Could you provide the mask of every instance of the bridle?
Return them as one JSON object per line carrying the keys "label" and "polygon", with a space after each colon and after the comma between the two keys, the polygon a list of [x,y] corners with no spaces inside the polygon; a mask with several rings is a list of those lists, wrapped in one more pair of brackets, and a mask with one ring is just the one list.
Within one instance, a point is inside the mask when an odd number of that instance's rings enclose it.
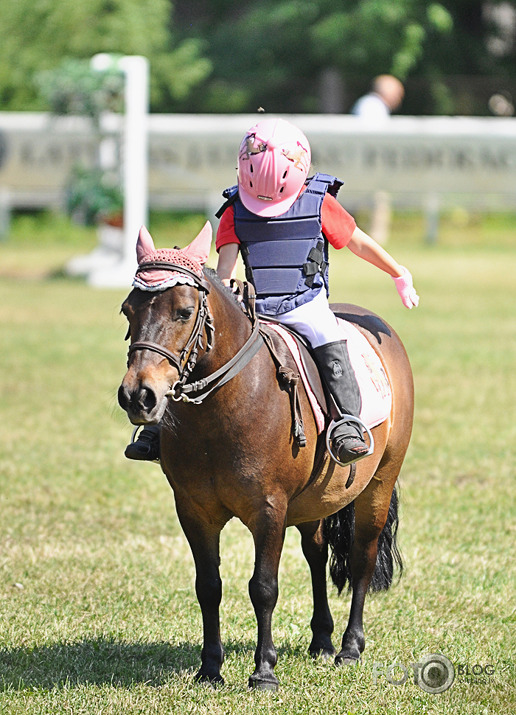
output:
{"label": "bridle", "polygon": [[208,283],[194,272],[184,267],[163,261],[141,263],[135,274],[152,269],[170,270],[172,272],[179,272],[190,277],[199,291],[199,304],[194,325],[189,338],[178,356],[165,347],[151,341],[136,341],[130,345],[128,353],[128,360],[136,350],[150,350],[163,356],[177,369],[179,376],[178,384],[184,384],[188,378],[197,361],[199,348],[204,349],[203,336],[205,329],[207,338],[206,345],[207,352],[212,348],[213,334],[213,321],[207,306],[207,295],[210,289]]}
{"label": "bridle", "polygon": [[[140,264],[135,274],[152,269],[159,269],[182,274],[192,278],[199,293],[199,305],[191,334],[179,355],[156,343],[148,341],[136,341],[129,346],[128,360],[136,350],[150,350],[166,358],[178,370],[179,378],[165,395],[173,400],[200,404],[214,391],[230,380],[244,368],[263,345],[263,340],[259,331],[259,322],[253,314],[252,319],[252,331],[250,337],[234,357],[209,376],[194,382],[187,381],[196,365],[200,348],[208,352],[213,348],[214,326],[213,319],[208,307],[207,296],[210,291],[210,285],[204,277],[183,266],[163,261],[154,261]],[[204,345],[204,333],[206,333],[206,345]]]}

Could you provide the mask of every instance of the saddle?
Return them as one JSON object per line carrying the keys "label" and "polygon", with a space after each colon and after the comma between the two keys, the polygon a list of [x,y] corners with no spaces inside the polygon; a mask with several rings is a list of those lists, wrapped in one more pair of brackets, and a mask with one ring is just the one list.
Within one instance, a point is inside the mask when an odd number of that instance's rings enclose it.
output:
{"label": "saddle", "polygon": [[[309,345],[305,339],[293,330],[284,326],[269,316],[258,316],[254,310],[254,292],[250,284],[235,281],[236,291],[242,295],[244,308],[253,323],[258,319],[261,334],[277,367],[278,381],[290,392],[294,437],[301,448],[306,444],[299,395],[300,382],[303,385],[311,406],[318,433],[323,433],[332,419],[330,404]],[[392,393],[390,383],[380,358],[366,338],[355,325],[341,316],[336,316],[343,340],[346,340],[351,363],[360,389],[362,405],[359,417],[367,428],[371,429],[385,421],[390,414],[392,406]]]}

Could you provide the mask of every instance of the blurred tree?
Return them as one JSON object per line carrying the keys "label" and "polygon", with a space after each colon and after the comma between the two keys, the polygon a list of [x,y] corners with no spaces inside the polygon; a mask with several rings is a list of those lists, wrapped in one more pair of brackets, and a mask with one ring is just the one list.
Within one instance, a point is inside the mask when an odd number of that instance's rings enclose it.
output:
{"label": "blurred tree", "polygon": [[229,1],[209,3],[203,0],[176,0],[176,18],[183,32],[194,26],[201,36],[209,38],[209,55],[213,63],[214,71],[202,94],[194,99],[198,107],[213,111],[252,111],[261,105],[269,111],[318,111],[320,103],[320,81],[330,70],[337,71],[349,94],[364,89],[363,84],[379,73],[390,72],[404,80],[423,56],[427,35],[446,35],[454,26],[450,14],[442,4],[424,2],[420,0],[399,0],[395,3],[385,0],[311,0],[262,0],[261,4]]}
{"label": "blurred tree", "polygon": [[497,91],[516,98],[516,10],[513,3],[506,0],[441,0],[452,21],[453,31],[446,33],[429,33],[423,54],[410,76],[410,85],[412,92],[408,91],[404,108],[407,113],[487,114],[490,97]]}
{"label": "blurred tree", "polygon": [[116,112],[124,111],[124,88],[125,82],[123,72],[114,65],[102,71],[93,68],[91,60],[67,58],[56,68],[38,71],[35,79],[42,95],[53,113],[57,115],[79,115],[91,117],[98,129],[101,114],[107,111]]}
{"label": "blurred tree", "polygon": [[402,109],[407,113],[486,113],[489,93],[498,84],[515,87],[514,69],[516,58],[516,15],[513,3],[506,0],[440,0],[436,2],[420,0],[263,0],[259,4],[245,0],[175,0],[175,21],[183,36],[198,36],[206,39],[206,52],[213,64],[213,72],[201,90],[190,96],[184,108],[193,111],[254,111],[260,106],[271,112],[289,112],[346,111],[357,97],[368,89],[371,78],[380,73],[391,72],[407,83],[407,97]]}
{"label": "blurred tree", "polygon": [[86,59],[100,52],[148,56],[152,67],[151,88],[151,104],[158,108],[162,103],[179,102],[185,99],[195,86],[211,72],[211,64],[202,54],[203,41],[195,37],[180,39],[171,22],[173,8],[171,0],[89,0],[83,3],[72,0],[3,0],[0,28],[0,102],[3,109],[18,110],[47,108],[35,80],[40,71],[58,66],[64,58]]}

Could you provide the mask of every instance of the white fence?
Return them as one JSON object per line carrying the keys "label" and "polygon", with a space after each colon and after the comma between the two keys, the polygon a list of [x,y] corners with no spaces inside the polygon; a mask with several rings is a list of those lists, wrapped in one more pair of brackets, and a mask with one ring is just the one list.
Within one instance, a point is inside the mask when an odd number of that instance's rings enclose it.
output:
{"label": "white fence", "polygon": [[[345,181],[340,197],[347,207],[367,205],[377,191],[388,192],[394,206],[461,205],[491,210],[516,207],[516,119],[436,118],[392,117],[384,126],[368,127],[355,117],[335,115],[300,115],[288,117],[304,130],[311,142],[314,169],[334,174]],[[157,208],[194,209],[206,211],[210,215],[221,202],[220,190],[235,183],[237,149],[244,131],[262,115],[152,115],[148,117],[149,139],[149,189],[151,206]],[[65,186],[72,166],[77,163],[93,164],[98,141],[89,122],[81,118],[56,118],[47,114],[17,113],[0,113],[0,202],[11,207],[42,207],[62,205]],[[111,116],[105,119],[105,131],[116,135],[123,126],[119,117]]]}

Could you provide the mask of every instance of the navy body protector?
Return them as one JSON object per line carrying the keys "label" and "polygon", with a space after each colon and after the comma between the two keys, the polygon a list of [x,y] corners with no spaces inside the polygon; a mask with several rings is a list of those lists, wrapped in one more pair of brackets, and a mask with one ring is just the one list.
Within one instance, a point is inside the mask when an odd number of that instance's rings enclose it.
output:
{"label": "navy body protector", "polygon": [[229,205],[233,205],[235,232],[241,244],[240,249],[245,264],[247,280],[254,285],[257,294],[256,311],[266,315],[278,315],[289,311],[312,300],[324,288],[328,293],[328,248],[327,241],[322,232],[321,219],[322,202],[327,191],[335,197],[343,182],[328,174],[317,173],[308,181],[305,189],[287,212],[272,218],[260,217],[247,210],[238,197],[238,186],[227,189],[223,194],[227,200],[219,212],[219,217]]}

